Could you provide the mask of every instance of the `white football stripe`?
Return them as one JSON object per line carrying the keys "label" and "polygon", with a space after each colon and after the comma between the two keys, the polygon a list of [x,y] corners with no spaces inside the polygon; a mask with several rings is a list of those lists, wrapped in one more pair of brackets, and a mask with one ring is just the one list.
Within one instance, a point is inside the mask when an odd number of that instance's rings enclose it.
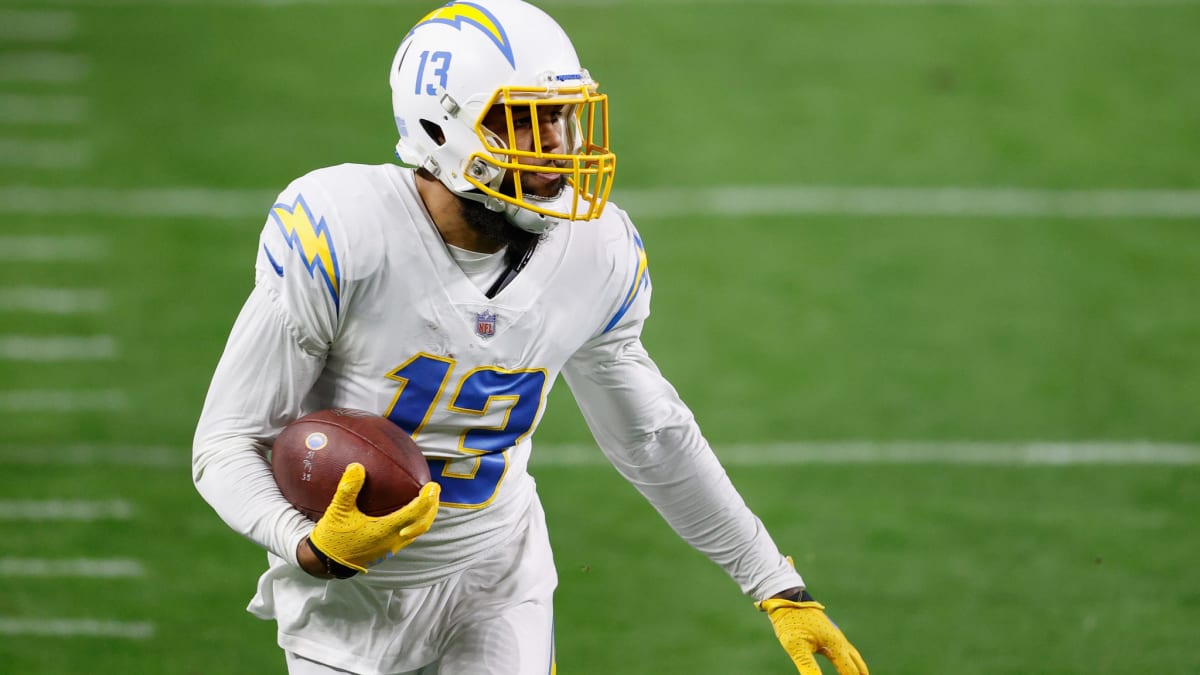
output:
{"label": "white football stripe", "polygon": [[86,466],[101,465],[177,468],[189,465],[191,454],[189,448],[102,446],[78,445],[72,446],[47,448],[17,447],[0,448],[0,465],[67,465]]}
{"label": "white football stripe", "polygon": [[145,569],[140,561],[129,559],[100,559],[92,558],[58,559],[0,557],[0,577],[69,578],[133,578],[145,576]]}
{"label": "white football stripe", "polygon": [[[1146,442],[969,442],[916,441],[910,442],[846,441],[842,442],[790,442],[735,444],[716,444],[714,450],[725,466],[762,467],[820,464],[914,464],[1036,466],[1085,465],[1200,465],[1200,445]],[[603,465],[607,462],[597,447],[589,445],[535,445],[530,466],[571,467],[587,467]]]}
{"label": "white football stripe", "polygon": [[44,262],[98,260],[107,258],[110,252],[109,242],[101,237],[89,236],[17,235],[0,235],[0,261],[9,262]]}
{"label": "white football stripe", "polygon": [[0,290],[0,312],[23,312],[41,314],[66,315],[100,313],[109,309],[111,305],[111,297],[108,291],[97,289],[67,289],[32,287],[18,287]]}
{"label": "white football stripe", "polygon": [[0,413],[29,413],[46,412],[50,413],[118,411],[129,408],[128,398],[122,390],[66,390],[41,389],[37,390],[12,390],[0,391]]}
{"label": "white football stripe", "polygon": [[[938,187],[863,187],[795,185],[791,186],[715,186],[691,189],[659,188],[628,188],[615,191],[613,200],[636,219],[646,217],[845,215],[869,217],[879,216],[1065,218],[1132,218],[1200,219],[1200,189],[1108,189],[1050,190],[1004,187],[984,188]],[[148,189],[52,188],[12,186],[0,188],[0,213],[24,215],[114,215],[130,217],[191,217],[211,219],[263,219],[276,194],[269,191],[197,188]]]}
{"label": "white football stripe", "polygon": [[[801,5],[827,7],[850,6],[917,7],[938,6],[973,7],[1034,7],[1043,6],[1094,7],[1117,7],[1144,8],[1200,5],[1199,0],[544,0],[541,4],[551,12],[557,7],[594,8],[605,9],[623,6],[690,6],[769,7]],[[116,6],[154,7],[188,5],[219,6],[248,6],[287,7],[309,5],[327,5],[336,4],[343,7],[366,6],[397,6],[397,0],[42,0],[48,4],[71,7]]]}
{"label": "white football stripe", "polygon": [[86,142],[54,139],[50,140],[12,139],[0,138],[0,168],[55,169],[76,169],[88,166],[91,162],[91,148]]}
{"label": "white football stripe", "polygon": [[0,10],[0,42],[50,42],[71,40],[76,35],[78,28],[78,16],[73,12],[58,10],[6,10]]}
{"label": "white football stripe", "polygon": [[52,335],[40,336],[17,335],[0,335],[0,360],[43,362],[84,361],[107,360],[115,358],[117,353],[116,341],[110,336],[104,335],[83,337],[79,336]]}
{"label": "white football stripe", "polygon": [[48,188],[28,186],[0,187],[0,213],[27,215],[112,215],[132,217],[185,217],[242,219],[257,216],[265,219],[277,193],[268,191],[201,188],[137,189],[70,188]]}
{"label": "white football stripe", "polygon": [[28,521],[61,520],[86,521],[103,520],[126,520],[132,518],[134,511],[133,507],[129,502],[122,500],[96,501],[84,500],[68,500],[49,499],[45,500],[0,500],[0,520]]}
{"label": "white football stripe", "polygon": [[89,70],[89,63],[87,59],[79,55],[54,52],[39,51],[37,52],[22,52],[0,53],[0,83],[30,82],[64,84],[78,83],[85,78]]}
{"label": "white football stripe", "polygon": [[65,125],[80,124],[86,121],[88,116],[88,103],[83,97],[68,95],[38,95],[0,94],[0,124],[22,124],[45,125],[54,124]]}
{"label": "white football stripe", "polygon": [[745,216],[785,216],[808,215],[1005,217],[1122,218],[1200,218],[1200,190],[1046,190],[1007,188],[969,188],[947,187],[919,188],[810,186],[772,186],[750,187],[731,186],[694,189],[631,189],[623,192],[614,199],[632,214],[643,217],[690,217],[708,215]]}
{"label": "white football stripe", "polygon": [[[1087,7],[1096,6],[1125,7],[1184,6],[1197,4],[1197,0],[648,0],[547,0],[547,9],[556,6],[606,8],[622,6],[649,5],[688,7],[695,6],[748,6],[777,7],[804,6],[827,7],[851,6],[876,7],[932,7],[943,6],[966,7],[1028,7],[1051,6]],[[323,4],[339,0],[254,0],[264,4]],[[384,0],[357,0],[373,4]]]}
{"label": "white football stripe", "polygon": [[153,637],[155,632],[155,625],[150,622],[132,622],[98,619],[74,619],[58,618],[36,619],[20,617],[0,617],[0,635],[47,637],[102,637],[143,640]]}
{"label": "white football stripe", "polygon": [[[818,464],[912,464],[1046,466],[1077,465],[1200,465],[1200,444],[1129,441],[1012,442],[948,441],[916,441],[894,442],[860,440],[828,442],[808,441],[716,444],[715,451],[726,466],[761,467]],[[82,445],[73,446],[0,448],[0,465],[118,465],[178,468],[189,464],[191,448]],[[597,447],[589,444],[535,444],[531,462],[532,466],[593,467],[608,463]]]}

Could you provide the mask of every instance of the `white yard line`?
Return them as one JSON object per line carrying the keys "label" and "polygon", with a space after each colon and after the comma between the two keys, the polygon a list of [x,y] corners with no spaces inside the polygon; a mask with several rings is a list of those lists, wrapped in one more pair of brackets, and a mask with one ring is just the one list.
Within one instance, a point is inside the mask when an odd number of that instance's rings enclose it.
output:
{"label": "white yard line", "polygon": [[[872,217],[910,216],[914,217],[1097,218],[1200,219],[1200,189],[1104,189],[1050,190],[1002,187],[987,188],[937,187],[862,187],[795,185],[791,186],[716,186],[704,188],[629,188],[616,191],[612,200],[635,217],[766,216],[826,215]],[[190,187],[161,189],[48,188],[28,186],[0,187],[0,214],[31,215],[112,215],[128,217],[235,219],[263,219],[276,194],[268,190],[239,190]]]}
{"label": "white yard line", "polygon": [[0,94],[0,124],[55,125],[79,125],[87,121],[88,107],[86,99],[80,96],[55,94],[47,95]]}
{"label": "white yard line", "polygon": [[130,217],[150,217],[243,218],[258,217],[264,220],[277,193],[266,190],[246,190],[195,188],[135,189],[71,188],[48,188],[28,186],[0,186],[0,213],[24,215],[112,215]]}
{"label": "white yard line", "polygon": [[74,445],[62,447],[0,447],[0,465],[29,465],[36,466],[57,465],[80,466],[126,466],[168,468],[174,469],[188,466],[192,454],[189,448],[175,448],[155,446],[141,447],[86,445]]}
{"label": "white yard line", "polygon": [[30,287],[0,288],[0,312],[22,312],[39,314],[60,315],[93,314],[107,311],[111,306],[111,296],[108,291],[99,289],[73,289]]}
{"label": "white yard line", "polygon": [[1048,190],[996,187],[991,188],[925,187],[910,188],[815,186],[796,185],[750,187],[730,186],[690,189],[631,189],[620,193],[613,199],[636,217],[691,217],[707,215],[740,216],[854,215],[858,216],[975,217],[1150,218],[1200,218],[1200,190]]}
{"label": "white yard line", "polygon": [[75,13],[61,10],[16,10],[2,9],[0,13],[0,42],[19,43],[38,42],[60,42],[70,40],[76,36],[78,29],[78,18]]}
{"label": "white yard line", "polygon": [[101,260],[109,256],[110,248],[107,240],[97,236],[10,235],[0,235],[0,262],[55,262]]}
{"label": "white yard line", "polygon": [[114,520],[128,520],[133,516],[134,508],[129,502],[122,500],[114,500],[104,501],[46,499],[42,500],[0,500],[0,520],[17,521],[33,520],[38,521],[58,521],[62,520],[79,521]]}
{"label": "white yard line", "polygon": [[0,360],[39,362],[91,361],[115,359],[117,352],[116,342],[113,337],[105,335],[89,336],[54,335],[35,336],[29,335],[0,335]]}
{"label": "white yard line", "polygon": [[89,61],[84,57],[79,55],[48,51],[21,52],[0,53],[0,83],[32,82],[39,83],[69,84],[78,83],[85,78],[89,70]]}
{"label": "white yard line", "polygon": [[[547,0],[544,6],[548,9],[559,7],[599,8],[660,6],[671,7],[788,7],[799,6],[822,7],[935,7],[942,6],[965,7],[1094,7],[1163,7],[1196,5],[1198,0],[649,0]],[[291,4],[323,4],[335,2],[340,0],[251,0],[262,5]],[[386,0],[351,0],[371,4],[386,4]]]}
{"label": "white yard line", "polygon": [[90,165],[92,154],[88,142],[74,140],[44,139],[38,140],[15,138],[0,138],[0,168],[15,168],[53,170],[85,168]]}
{"label": "white yard line", "polygon": [[[863,441],[792,441],[715,445],[715,451],[726,466],[761,467],[825,464],[851,465],[858,464],[996,465],[1001,466],[1140,465],[1184,466],[1200,464],[1200,444],[1139,441],[1000,442],[964,441]],[[188,465],[190,448],[78,445],[74,446],[0,448],[0,466],[37,465],[105,465],[179,468]],[[589,444],[535,444],[531,462],[532,467],[597,467],[607,463],[599,448]]]}
{"label": "white yard line", "polygon": [[[593,8],[666,6],[671,7],[742,7],[785,7],[802,6],[825,7],[934,7],[938,6],[973,7],[1032,7],[1047,6],[1088,7],[1094,6],[1133,7],[1185,6],[1199,4],[1196,0],[546,0],[545,7],[551,10],[554,6]],[[287,4],[323,4],[337,2],[341,0],[250,0],[264,5]],[[371,4],[387,4],[387,0],[349,0]]]}
{"label": "white yard line", "polygon": [[36,413],[40,412],[53,413],[91,412],[118,411],[128,409],[129,399],[122,390],[68,390],[41,389],[37,390],[10,390],[0,391],[0,413]]}
{"label": "white yard line", "polygon": [[135,578],[145,576],[145,567],[140,561],[129,559],[104,559],[92,558],[58,559],[30,558],[5,557],[0,559],[0,577],[61,578]]}
{"label": "white yard line", "polygon": [[[549,11],[562,7],[607,9],[616,7],[643,8],[658,6],[671,7],[778,7],[798,6],[837,7],[923,7],[932,6],[979,7],[1116,7],[1143,8],[1200,5],[1200,0],[543,0],[542,6]],[[42,0],[47,5],[70,7],[98,7],[121,6],[154,7],[193,6],[218,7],[239,7],[250,6],[283,8],[308,5],[336,5],[349,8],[357,6],[375,6],[398,7],[402,10],[418,11],[437,4],[415,0],[77,0]]]}
{"label": "white yard line", "polygon": [[81,619],[52,618],[38,619],[0,616],[0,635],[46,637],[99,637],[142,640],[153,638],[156,626],[150,622],[131,622],[89,618]]}
{"label": "white yard line", "polygon": [[[846,441],[842,442],[790,442],[735,444],[718,444],[713,448],[725,466],[762,467],[825,464],[912,464],[1034,466],[1093,465],[1200,465],[1200,445],[1130,441],[1062,442],[985,442],[915,441],[909,442]],[[538,466],[559,467],[586,467],[603,465],[607,462],[597,447],[586,445],[535,445],[530,463],[535,471]]]}

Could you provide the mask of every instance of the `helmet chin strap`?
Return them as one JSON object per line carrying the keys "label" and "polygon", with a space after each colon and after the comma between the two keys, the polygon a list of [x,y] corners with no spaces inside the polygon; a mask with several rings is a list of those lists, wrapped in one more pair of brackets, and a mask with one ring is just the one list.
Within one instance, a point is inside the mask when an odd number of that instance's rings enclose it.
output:
{"label": "helmet chin strap", "polygon": [[[521,229],[534,234],[544,234],[567,220],[546,215],[512,204],[501,202],[504,206],[504,213],[509,222]],[[527,195],[527,199],[543,203],[553,210],[564,212],[570,212],[570,206],[568,200],[573,200],[575,196],[574,188],[568,190],[565,180],[557,195],[550,197],[541,197],[534,195]]]}
{"label": "helmet chin strap", "polygon": [[[488,209],[495,212],[503,213],[508,221],[515,226],[527,232],[534,234],[542,234],[550,231],[557,226],[567,221],[563,219],[539,213],[502,200],[473,190],[465,192],[454,192],[461,197],[481,203]],[[569,199],[565,185],[558,195],[552,198],[529,197],[548,204],[556,204]]]}
{"label": "helmet chin strap", "polygon": [[504,203],[505,207],[504,213],[508,221],[518,228],[534,234],[544,234],[565,221],[562,219],[535,212],[517,205]]}

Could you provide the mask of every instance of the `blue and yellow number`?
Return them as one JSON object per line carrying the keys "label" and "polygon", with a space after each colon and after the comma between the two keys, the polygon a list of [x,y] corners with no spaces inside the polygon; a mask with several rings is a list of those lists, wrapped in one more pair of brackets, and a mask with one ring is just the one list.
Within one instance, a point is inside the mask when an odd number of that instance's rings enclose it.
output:
{"label": "blue and yellow number", "polygon": [[544,369],[506,370],[494,367],[475,368],[464,376],[450,405],[450,411],[479,416],[487,415],[493,402],[509,402],[500,425],[493,427],[473,427],[464,432],[460,440],[460,448],[467,452],[477,451],[487,453],[501,451],[519,443],[532,428],[539,410],[547,373]]}
{"label": "blue and yellow number", "polygon": [[426,71],[427,65],[431,70],[431,75],[436,78],[441,89],[445,90],[448,80],[448,73],[452,56],[451,52],[441,51],[434,52],[424,51],[420,55],[420,59],[414,93],[419,95],[423,93],[432,96],[437,95],[437,88],[431,83],[425,83],[424,92],[422,92],[422,86],[426,78]]}
{"label": "blue and yellow number", "polygon": [[426,424],[454,365],[454,360],[421,353],[411,358],[388,375],[388,379],[400,382],[400,388],[394,397],[387,414],[388,418],[415,438]]}
{"label": "blue and yellow number", "polygon": [[[547,376],[545,369],[527,369],[509,370],[491,366],[473,369],[461,377],[448,405],[451,412],[482,417],[490,412],[493,403],[507,404],[502,420],[495,426],[486,427],[467,424],[459,439],[459,450],[468,456],[476,456],[468,471],[455,471],[450,460],[438,459],[429,460],[431,473],[442,486],[442,505],[468,508],[479,508],[488,504],[494,497],[507,470],[507,449],[518,443],[531,432],[542,404]],[[428,421],[446,386],[455,363],[452,359],[419,353],[386,376],[401,383],[386,416],[416,438]]]}

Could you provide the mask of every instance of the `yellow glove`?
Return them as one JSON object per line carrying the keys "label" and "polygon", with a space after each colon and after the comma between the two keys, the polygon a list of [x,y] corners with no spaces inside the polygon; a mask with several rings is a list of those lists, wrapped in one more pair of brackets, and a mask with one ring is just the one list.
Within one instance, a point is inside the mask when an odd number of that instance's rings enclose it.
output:
{"label": "yellow glove", "polygon": [[801,675],[822,675],[813,653],[821,653],[832,662],[839,675],[869,675],[867,667],[861,656],[824,612],[824,606],[814,601],[799,602],[782,599],[768,599],[757,603],[758,608],[768,613],[781,644],[792,660]]}
{"label": "yellow glove", "polygon": [[359,512],[356,502],[365,480],[366,472],[362,464],[352,462],[345,470],[331,503],[308,538],[318,556],[324,555],[330,560],[359,572],[367,572],[367,567],[393,555],[430,529],[439,508],[440,485],[432,481],[426,484],[415,499],[403,507],[385,516],[372,517]]}

